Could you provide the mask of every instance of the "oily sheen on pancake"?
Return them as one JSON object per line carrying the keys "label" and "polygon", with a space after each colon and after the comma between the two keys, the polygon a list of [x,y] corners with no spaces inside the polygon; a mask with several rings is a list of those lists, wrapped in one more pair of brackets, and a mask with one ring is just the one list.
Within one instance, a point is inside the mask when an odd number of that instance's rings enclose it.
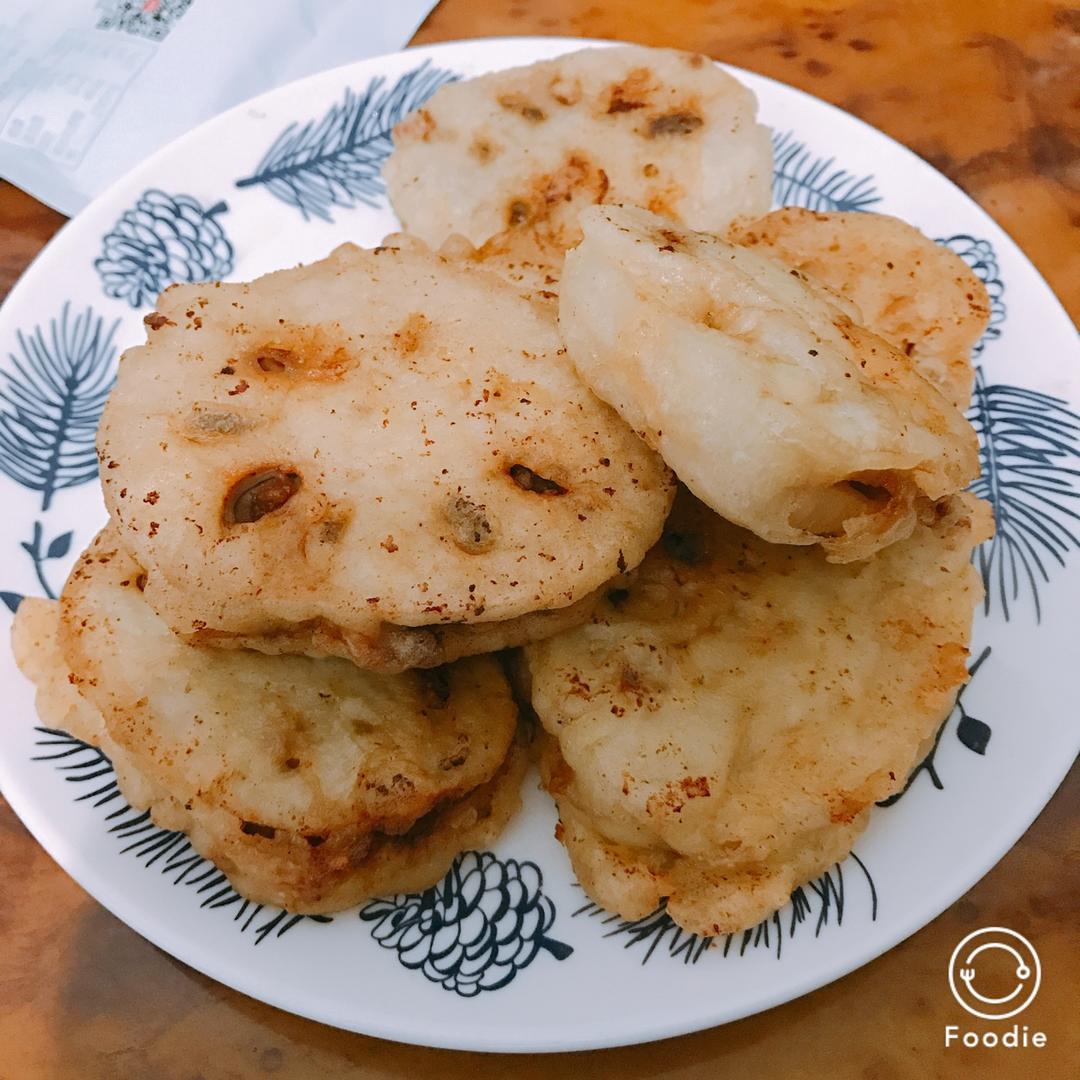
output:
{"label": "oily sheen on pancake", "polygon": [[394,150],[384,169],[389,197],[405,229],[435,247],[456,232],[477,246],[508,229],[542,233],[544,246],[569,247],[580,238],[575,218],[582,207],[601,202],[640,205],[695,228],[722,230],[739,217],[759,217],[770,205],[772,152],[767,128],[755,122],[755,95],[704,56],[676,51],[623,46],[586,50],[444,86],[393,130]]}
{"label": "oily sheen on pancake", "polygon": [[686,485],[717,512],[774,543],[820,544],[834,562],[861,559],[912,533],[920,504],[963,489],[978,472],[978,440],[966,420],[900,351],[856,322],[857,309],[792,268],[711,235],[680,229],[640,208],[592,207],[581,215],[586,238],[566,257],[560,295],[560,329],[580,376],[658,451]]}
{"label": "oily sheen on pancake", "polygon": [[[190,646],[171,633],[143,599],[140,569],[106,531],[80,559],[63,591],[56,631],[41,623],[19,633],[45,646],[22,649],[20,663],[41,688],[39,706],[57,724],[102,747],[114,760],[122,785],[133,805],[152,807],[159,824],[188,831],[197,849],[212,858],[246,896],[303,911],[332,911],[364,896],[439,877],[464,842],[493,837],[516,804],[521,765],[514,747],[517,714],[505,677],[494,658],[474,658],[436,671],[386,675],[367,672],[343,660],[279,657]],[[51,608],[44,616],[32,606],[21,619],[57,623]]]}
{"label": "oily sheen on pancake", "polygon": [[[673,492],[669,471],[616,414],[584,388],[565,356],[553,319],[492,275],[430,252],[416,241],[366,252],[347,244],[321,263],[268,275],[252,283],[179,286],[166,291],[148,324],[149,341],[125,354],[98,433],[105,499],[127,546],[147,573],[146,598],[176,632],[203,642],[336,654],[384,671],[434,665],[471,651],[465,626],[486,624],[477,648],[493,648],[495,623],[569,607],[641,559],[658,534]],[[559,621],[541,619],[509,626],[504,645],[526,641],[522,634]]]}
{"label": "oily sheen on pancake", "polygon": [[548,740],[544,756],[545,783],[560,804],[560,833],[584,889],[599,904],[630,919],[646,915],[666,896],[668,913],[685,929],[708,936],[749,927],[785,902],[792,890],[847,854],[874,803],[900,789],[967,678],[966,661],[973,611],[983,592],[970,553],[990,532],[989,507],[967,493],[923,509],[913,533],[862,564],[832,564],[815,548],[772,545],[725,521],[687,493],[680,495],[662,540],[623,589],[610,593],[606,609],[586,625],[525,649],[525,681]]}
{"label": "oily sheen on pancake", "polygon": [[910,357],[917,369],[960,409],[970,402],[973,379],[972,351],[988,324],[990,305],[985,286],[958,254],[924,236],[918,229],[892,216],[864,212],[820,213],[788,206],[731,231],[732,242],[759,250],[808,275],[853,303],[860,313],[862,323]]}

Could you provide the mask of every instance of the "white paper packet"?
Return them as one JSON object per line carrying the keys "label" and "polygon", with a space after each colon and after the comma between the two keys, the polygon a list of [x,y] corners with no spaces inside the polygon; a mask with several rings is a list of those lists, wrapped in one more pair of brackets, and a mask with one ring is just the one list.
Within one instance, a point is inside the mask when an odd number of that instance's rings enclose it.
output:
{"label": "white paper packet", "polygon": [[167,142],[219,112],[268,89],[347,62],[396,50],[405,44],[436,0],[32,0],[1,0],[0,5],[0,176],[65,214],[74,214],[109,184]]}

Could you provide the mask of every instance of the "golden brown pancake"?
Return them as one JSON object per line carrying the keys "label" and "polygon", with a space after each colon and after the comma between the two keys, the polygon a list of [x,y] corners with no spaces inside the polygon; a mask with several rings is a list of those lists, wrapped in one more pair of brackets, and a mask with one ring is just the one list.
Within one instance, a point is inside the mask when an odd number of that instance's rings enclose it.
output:
{"label": "golden brown pancake", "polygon": [[922,512],[913,533],[862,564],[834,564],[815,548],[772,545],[720,518],[687,493],[682,493],[659,543],[625,588],[611,592],[606,609],[577,630],[525,648],[524,659],[532,704],[547,734],[544,781],[560,805],[560,834],[581,884],[597,903],[627,918],[641,918],[666,897],[668,912],[681,927],[710,936],[749,927],[785,903],[791,891],[846,855],[875,803],[900,789],[965,682],[972,614],[983,592],[970,553],[990,533],[989,506],[964,493]]}

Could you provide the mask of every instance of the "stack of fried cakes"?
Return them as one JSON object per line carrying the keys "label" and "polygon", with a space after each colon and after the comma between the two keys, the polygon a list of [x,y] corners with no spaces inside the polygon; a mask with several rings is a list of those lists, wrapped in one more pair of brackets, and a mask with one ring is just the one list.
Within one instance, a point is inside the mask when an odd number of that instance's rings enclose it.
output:
{"label": "stack of fried cakes", "polygon": [[[958,409],[971,386],[970,350],[987,322],[986,293],[962,261],[892,217],[768,210],[772,154],[751,93],[702,56],[624,46],[590,50],[444,87],[397,128],[386,183],[404,230],[370,251],[346,244],[320,262],[241,283],[172,286],[146,321],[147,342],[126,352],[98,434],[108,523],[79,560],[58,602],[25,600],[15,623],[15,654],[37,686],[41,717],[109,754],[125,797],[217,863],[243,895],[300,912],[333,912],[372,895],[430,887],[461,850],[489,845],[517,808],[531,744],[561,817],[557,832],[587,893],[612,910],[636,919],[663,901],[678,924],[705,935],[743,929],[782,904],[792,890],[849,852],[874,803],[900,788],[962,686],[978,584],[969,555],[991,530],[986,506],[962,492],[978,468],[974,434]],[[518,721],[523,695],[541,725],[537,740]]]}

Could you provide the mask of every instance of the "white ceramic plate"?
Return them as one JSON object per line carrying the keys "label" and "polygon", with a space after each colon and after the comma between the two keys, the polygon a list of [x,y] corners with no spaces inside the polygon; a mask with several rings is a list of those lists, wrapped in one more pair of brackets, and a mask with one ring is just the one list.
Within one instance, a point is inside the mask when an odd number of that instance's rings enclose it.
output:
{"label": "white ceramic plate", "polygon": [[[894,806],[879,809],[854,856],[793,896],[793,903],[749,933],[709,942],[679,933],[662,912],[630,926],[588,905],[553,834],[553,807],[529,784],[525,809],[490,854],[467,854],[436,891],[374,903],[321,922],[247,904],[176,834],[161,832],[116,793],[107,760],[63,735],[37,729],[30,688],[1,649],[5,692],[0,783],[11,805],[59,864],[121,919],[171,954],[224,983],[282,1008],[341,1027],[413,1043],[486,1050],[553,1051],[631,1043],[692,1031],[757,1012],[812,990],[860,966],[923,926],[981,877],[1018,838],[1053,793],[1077,750],[1075,673],[1080,655],[1080,369],[1075,331],[1048,287],[1004,232],[968,198],[918,157],[857,120],[788,86],[736,71],[758,95],[763,118],[776,132],[778,200],[823,209],[872,209],[900,215],[961,254],[987,283],[995,313],[977,354],[980,371],[972,416],[982,439],[985,476],[979,489],[996,503],[999,537],[980,554],[988,582],[987,611],[977,619],[973,657],[977,672],[941,733],[935,752]],[[98,199],[58,235],[19,283],[0,313],[0,543],[4,617],[22,596],[56,592],[73,558],[104,520],[92,453],[95,422],[119,350],[143,338],[142,320],[159,289],[172,280],[242,278],[322,256],[344,239],[371,246],[397,225],[382,193],[378,170],[389,149],[387,128],[443,80],[546,58],[583,44],[559,38],[461,42],[364,61],[293,84],[232,110],[164,149]]]}

